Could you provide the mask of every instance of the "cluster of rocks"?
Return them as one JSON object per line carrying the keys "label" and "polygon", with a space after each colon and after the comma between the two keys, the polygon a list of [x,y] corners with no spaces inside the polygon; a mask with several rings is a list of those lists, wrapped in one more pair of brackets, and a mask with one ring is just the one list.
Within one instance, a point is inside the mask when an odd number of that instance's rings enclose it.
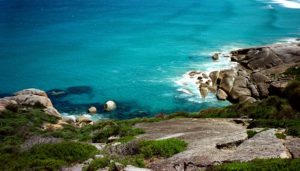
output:
{"label": "cluster of rocks", "polygon": [[[230,56],[232,61],[237,63],[237,66],[231,69],[221,70],[210,72],[208,78],[206,77],[207,81],[202,79],[205,78],[201,72],[194,71],[190,73],[190,77],[198,76],[198,81],[200,93],[204,98],[209,91],[215,93],[218,99],[223,100],[228,100],[235,103],[255,102],[257,100],[267,97],[272,94],[279,92],[286,87],[289,81],[293,79],[293,77],[285,75],[284,72],[291,67],[300,65],[300,44],[294,43],[290,43],[288,44],[278,44],[267,46],[242,49],[232,51]],[[219,58],[219,53],[212,56],[215,61]]]}
{"label": "cluster of rocks", "polygon": [[[117,106],[115,102],[111,100],[110,100],[106,102],[103,107],[104,111],[110,112],[116,110],[117,108]],[[88,113],[92,114],[96,114],[97,112],[97,108],[95,106],[91,106],[88,110]]]}

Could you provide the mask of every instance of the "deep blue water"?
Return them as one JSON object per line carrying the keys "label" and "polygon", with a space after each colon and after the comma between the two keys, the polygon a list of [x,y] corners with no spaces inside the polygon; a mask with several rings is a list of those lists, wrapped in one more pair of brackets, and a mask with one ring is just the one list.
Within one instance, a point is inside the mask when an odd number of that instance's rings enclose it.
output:
{"label": "deep blue water", "polygon": [[189,111],[194,111],[213,106],[223,106],[229,103],[217,101],[211,94],[206,100],[201,99],[196,90],[192,90],[195,95],[186,95],[177,90],[192,88],[182,83],[182,75],[191,70],[209,71],[230,66],[227,61],[212,62],[210,56],[215,51],[227,50],[254,45],[260,45],[272,43],[287,39],[300,37],[300,16],[299,1],[293,1],[292,8],[287,1],[279,0],[280,4],[265,0],[171,0],[80,0],[0,0],[0,94],[11,93],[20,89],[34,87],[49,91],[53,89],[64,90],[68,95],[52,98],[56,106],[61,112],[76,113],[82,113],[92,104],[98,107],[111,98],[117,102],[119,110],[113,113],[101,113],[97,117],[113,117],[122,118],[153,115],[160,112]]}

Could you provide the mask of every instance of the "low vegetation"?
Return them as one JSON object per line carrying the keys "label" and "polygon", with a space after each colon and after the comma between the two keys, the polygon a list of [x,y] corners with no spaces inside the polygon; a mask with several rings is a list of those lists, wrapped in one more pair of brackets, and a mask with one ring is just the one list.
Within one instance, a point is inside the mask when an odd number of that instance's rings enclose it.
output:
{"label": "low vegetation", "polygon": [[236,162],[224,164],[217,166],[212,167],[207,170],[211,171],[284,171],[282,170],[290,171],[294,171],[299,170],[300,166],[300,159],[274,159],[268,159],[266,160],[256,160],[249,162]]}
{"label": "low vegetation", "polygon": [[251,138],[257,134],[258,132],[252,130],[248,130],[247,132],[248,138]]}
{"label": "low vegetation", "polygon": [[126,154],[105,154],[105,157],[94,160],[85,170],[90,171],[94,171],[101,168],[109,167],[112,171],[118,162],[119,163],[125,166],[129,164],[139,167],[145,167],[145,160],[149,160],[153,158],[167,158],[185,150],[187,146],[187,143],[179,139],[171,138],[172,139],[158,140],[145,140],[129,143],[123,146],[124,150],[120,150],[124,153],[125,149],[131,148],[130,153]]}
{"label": "low vegetation", "polygon": [[183,151],[186,149],[187,145],[187,143],[181,140],[180,140],[172,138],[171,139],[161,140],[156,140],[158,141],[153,140],[149,141],[143,141],[139,142],[139,147],[138,152],[146,158],[159,157],[165,157],[165,158],[173,156],[173,155]]}

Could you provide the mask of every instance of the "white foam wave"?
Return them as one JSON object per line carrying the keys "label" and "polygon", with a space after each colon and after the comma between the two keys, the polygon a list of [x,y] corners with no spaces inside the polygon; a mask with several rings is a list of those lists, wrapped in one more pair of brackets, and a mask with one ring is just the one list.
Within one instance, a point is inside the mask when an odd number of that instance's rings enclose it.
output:
{"label": "white foam wave", "polygon": [[[216,50],[208,50],[201,52],[199,51],[195,53],[193,53],[193,55],[202,56],[210,58],[215,53],[219,53],[221,54],[219,60],[216,61],[210,60],[206,62],[193,63],[190,67],[192,68],[196,68],[196,71],[199,71],[206,74],[208,76],[210,72],[219,70],[228,69],[235,67],[238,63],[231,62],[230,56],[230,52],[234,50],[239,49],[242,47],[245,47],[245,45],[236,44],[232,44],[230,45],[222,46]],[[208,93],[207,97],[203,98],[201,96],[199,89],[198,78],[198,74],[194,75],[196,76],[191,76],[190,73],[192,71],[188,71],[180,77],[174,80],[175,84],[178,88],[177,89],[178,94],[179,92],[178,98],[184,98],[188,101],[195,103],[200,103],[207,102],[218,101],[214,93]],[[203,78],[203,82],[204,82],[208,81]]]}
{"label": "white foam wave", "polygon": [[294,44],[295,42],[295,44],[300,42],[300,39],[299,38],[295,38],[287,37],[288,38],[283,38],[279,40],[276,42],[274,43],[279,44],[286,44],[284,43]]}
{"label": "white foam wave", "polygon": [[271,3],[274,3],[279,4],[284,7],[287,8],[296,9],[300,9],[300,2],[297,0],[272,0]]}

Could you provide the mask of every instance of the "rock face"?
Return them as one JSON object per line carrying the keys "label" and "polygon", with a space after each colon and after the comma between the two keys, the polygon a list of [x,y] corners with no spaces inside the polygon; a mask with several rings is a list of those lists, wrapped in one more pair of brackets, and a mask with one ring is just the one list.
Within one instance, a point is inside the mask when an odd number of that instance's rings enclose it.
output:
{"label": "rock face", "polygon": [[228,100],[235,103],[255,102],[257,100],[268,97],[272,93],[279,92],[284,89],[292,78],[285,77],[282,73],[286,71],[289,67],[296,66],[300,66],[300,45],[295,43],[288,44],[279,44],[261,47],[256,47],[236,50],[231,52],[231,60],[238,63],[237,67],[230,69],[218,71],[214,71],[209,74],[209,76],[212,82],[212,86],[215,87],[217,98],[221,100]]}
{"label": "rock face", "polygon": [[[153,123],[140,123],[135,126],[143,129],[147,132],[137,137],[139,139],[144,139],[159,140],[169,138],[177,138],[186,141],[188,144],[187,150],[177,154],[169,158],[165,159],[150,161],[149,165],[151,169],[157,171],[200,170],[208,166],[220,163],[232,161],[249,161],[258,158],[292,158],[285,144],[291,141],[279,139],[275,136],[277,129],[271,129],[260,132],[251,138],[248,138],[246,126],[237,123],[230,119],[202,119],[182,118]],[[300,140],[293,140],[290,146],[294,149],[295,153],[299,152],[299,144]]]}
{"label": "rock face", "polygon": [[60,117],[60,113],[54,108],[52,103],[45,92],[41,90],[30,88],[32,89],[27,89],[19,91],[15,93],[15,96],[7,97],[0,99],[0,111],[7,110],[12,110],[13,107],[23,106],[26,107],[37,107],[43,109],[47,114],[55,116]]}

